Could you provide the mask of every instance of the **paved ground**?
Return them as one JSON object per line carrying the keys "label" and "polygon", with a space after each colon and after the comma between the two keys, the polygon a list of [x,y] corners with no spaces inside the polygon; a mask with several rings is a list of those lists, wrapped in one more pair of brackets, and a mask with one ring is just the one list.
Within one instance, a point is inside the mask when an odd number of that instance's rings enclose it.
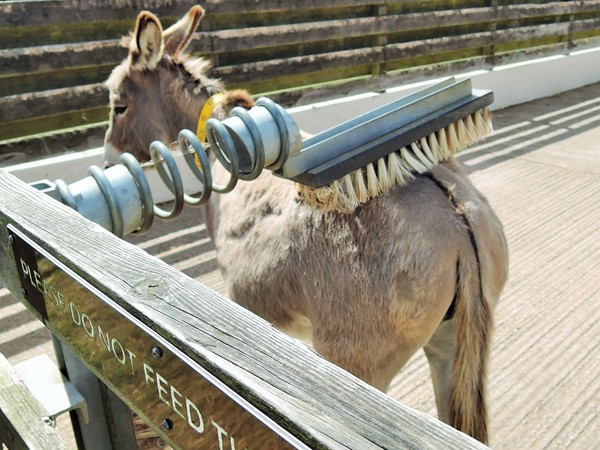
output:
{"label": "paved ground", "polygon": [[[600,114],[600,83],[559,96],[504,110],[495,114],[496,133],[492,139],[463,155],[461,159],[470,169],[475,184],[486,194],[505,225],[510,251],[510,277],[496,312],[496,327],[490,376],[491,416],[491,445],[497,449],[585,449],[600,448]],[[433,414],[435,410],[428,380],[416,385],[414,380],[427,379],[426,363],[422,357],[411,362],[394,387],[392,395],[410,405]]]}
{"label": "paved ground", "polygon": [[[482,145],[472,148],[461,156],[475,183],[488,197],[505,225],[511,255],[510,278],[496,312],[496,327],[490,375],[491,421],[491,446],[497,449],[600,449],[600,271],[600,83],[553,97],[499,111],[495,115],[496,134]],[[223,285],[198,210],[187,209],[182,219],[173,223],[158,223],[145,238],[128,239],[179,269],[221,292]],[[48,334],[8,292],[0,286],[0,351],[14,363],[51,350]],[[393,384],[391,395],[409,405],[431,414],[435,412],[428,371],[424,357],[419,353],[408,364]]]}

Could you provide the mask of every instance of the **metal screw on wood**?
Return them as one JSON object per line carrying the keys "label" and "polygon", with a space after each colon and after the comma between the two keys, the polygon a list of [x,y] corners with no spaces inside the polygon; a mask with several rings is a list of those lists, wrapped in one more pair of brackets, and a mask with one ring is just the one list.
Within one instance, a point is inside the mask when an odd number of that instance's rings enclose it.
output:
{"label": "metal screw on wood", "polygon": [[162,348],[156,346],[152,348],[152,354],[155,359],[158,359],[162,357],[163,356],[163,352]]}
{"label": "metal screw on wood", "polygon": [[162,427],[165,431],[169,431],[173,429],[173,421],[169,418],[165,418],[162,423]]}

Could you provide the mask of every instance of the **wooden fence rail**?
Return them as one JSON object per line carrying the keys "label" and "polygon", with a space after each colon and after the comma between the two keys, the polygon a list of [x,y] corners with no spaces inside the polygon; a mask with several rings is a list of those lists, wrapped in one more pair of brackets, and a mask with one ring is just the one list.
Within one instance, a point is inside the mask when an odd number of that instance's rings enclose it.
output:
{"label": "wooden fence rail", "polygon": [[[191,48],[194,53],[212,60],[212,76],[221,77],[229,87],[244,87],[256,95],[267,94],[287,107],[364,90],[381,90],[401,83],[471,69],[485,69],[504,64],[596,46],[600,44],[600,0],[573,1],[443,0],[426,1],[344,0],[289,0],[285,2],[278,0],[208,0],[202,3],[208,13]],[[137,12],[142,9],[152,9],[168,26],[196,2],[187,0],[89,0],[20,0],[0,2],[0,164],[11,155],[31,159],[67,149],[86,148],[100,144],[107,120],[107,96],[103,83],[112,69],[126,54],[119,39],[132,29]]]}
{"label": "wooden fence rail", "polygon": [[426,415],[409,409],[321,358],[308,347],[274,329],[270,324],[138,248],[119,239],[47,196],[38,192],[0,169],[0,280],[86,365],[129,406],[143,418],[170,444],[177,448],[378,449],[438,448],[451,449],[483,449],[488,447]]}
{"label": "wooden fence rail", "polygon": [[67,450],[67,447],[55,428],[48,421],[47,413],[42,406],[26,387],[4,355],[0,354],[0,448],[7,448],[11,450],[41,450],[45,449],[62,450]]}

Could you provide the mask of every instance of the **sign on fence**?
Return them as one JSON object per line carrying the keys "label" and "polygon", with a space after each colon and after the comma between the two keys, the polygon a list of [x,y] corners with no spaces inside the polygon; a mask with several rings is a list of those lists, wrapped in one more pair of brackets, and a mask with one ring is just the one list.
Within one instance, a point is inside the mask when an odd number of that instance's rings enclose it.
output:
{"label": "sign on fence", "polygon": [[47,326],[86,363],[95,374],[115,391],[150,424],[159,429],[169,444],[182,448],[213,448],[221,450],[286,449],[308,449],[302,443],[169,343],[79,276],[9,224],[15,262],[19,273],[24,296]]}

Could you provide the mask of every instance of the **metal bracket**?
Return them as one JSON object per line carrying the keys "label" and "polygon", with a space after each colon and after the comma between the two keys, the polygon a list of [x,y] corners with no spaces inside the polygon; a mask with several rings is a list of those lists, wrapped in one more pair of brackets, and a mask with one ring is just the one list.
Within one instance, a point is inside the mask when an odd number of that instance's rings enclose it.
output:
{"label": "metal bracket", "polygon": [[70,381],[67,380],[56,366],[47,355],[41,355],[25,361],[14,366],[16,372],[30,392],[41,404],[48,413],[48,417],[54,420],[60,415],[71,410],[79,410],[84,423],[89,423],[89,415],[86,400]]}

